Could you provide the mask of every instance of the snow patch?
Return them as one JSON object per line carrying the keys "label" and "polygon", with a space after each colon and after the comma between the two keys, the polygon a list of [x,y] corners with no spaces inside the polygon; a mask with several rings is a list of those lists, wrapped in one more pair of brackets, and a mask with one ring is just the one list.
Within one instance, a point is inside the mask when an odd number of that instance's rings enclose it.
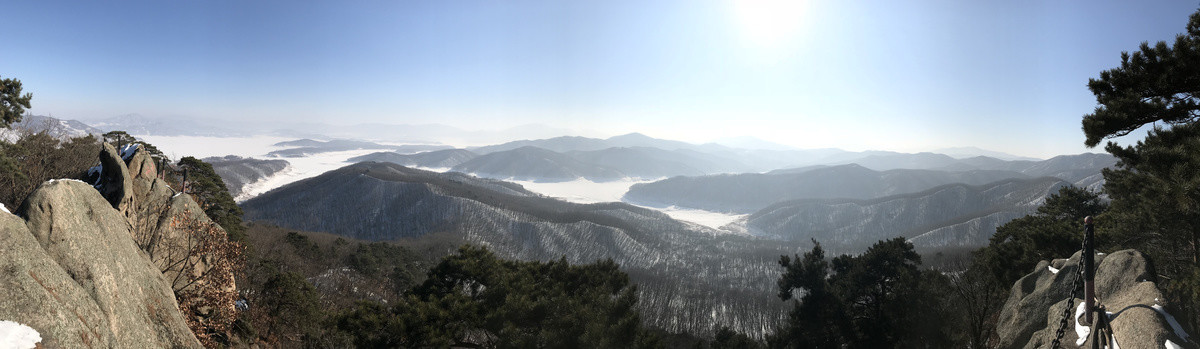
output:
{"label": "snow patch", "polygon": [[269,191],[291,183],[316,176],[351,164],[348,160],[354,157],[364,155],[378,151],[378,149],[362,149],[356,150],[319,153],[303,157],[287,158],[289,164],[285,169],[265,178],[246,185],[241,194],[234,198],[239,203]]}
{"label": "snow patch", "polygon": [[452,169],[449,167],[426,167],[414,166],[413,168],[427,171],[434,172],[443,173],[448,172]]}
{"label": "snow patch", "polygon": [[62,178],[58,179],[51,179],[46,182],[51,183],[53,183],[57,181],[72,181],[87,184],[87,183],[83,181],[78,179],[68,178]]}
{"label": "snow patch", "polygon": [[139,144],[133,143],[124,145],[120,151],[120,155],[123,160],[127,161],[135,154],[137,149],[139,148]]}
{"label": "snow patch", "polygon": [[1061,270],[1059,269],[1057,269],[1051,266],[1047,266],[1047,268],[1051,273],[1056,274]]}
{"label": "snow patch", "polygon": [[1079,319],[1085,312],[1085,303],[1081,301],[1077,307],[1075,314],[1075,331],[1077,334],[1077,338],[1076,346],[1082,346],[1088,337],[1090,333],[1090,327],[1086,326],[1079,323]]}
{"label": "snow patch", "polygon": [[0,348],[18,348],[22,349],[31,348],[35,348],[37,344],[42,341],[39,333],[30,327],[13,321],[4,320],[0,322]]}
{"label": "snow patch", "polygon": [[1164,346],[1167,349],[1182,349],[1182,346],[1179,345],[1174,343],[1170,340],[1169,339],[1165,341]]}
{"label": "snow patch", "polygon": [[89,178],[94,177],[96,178],[95,183],[92,183],[93,187],[99,189],[100,187],[103,176],[103,164],[92,167],[88,170],[87,174]]}
{"label": "snow patch", "polygon": [[[1082,346],[1087,339],[1090,332],[1090,327],[1080,324],[1079,319],[1085,312],[1085,307],[1086,305],[1082,300],[1077,307],[1075,314],[1075,331],[1078,336],[1076,343],[1077,346]],[[1120,348],[1114,336],[1112,337],[1108,346],[1109,348],[1118,349]],[[1111,312],[1105,312],[1105,316],[1110,320],[1113,319],[1115,314]]]}
{"label": "snow patch", "polygon": [[1152,308],[1165,318],[1170,326],[1171,326],[1177,337],[1183,340],[1188,340],[1189,336],[1182,328],[1175,318],[1164,310],[1163,306],[1156,304],[1150,308]]}
{"label": "snow patch", "polygon": [[3,203],[0,203],[0,211],[1,211],[5,213],[11,214],[11,212],[7,209]]}
{"label": "snow patch", "polygon": [[665,213],[672,218],[677,220],[695,223],[704,226],[723,231],[728,231],[721,228],[727,225],[749,216],[749,214],[737,214],[716,212],[697,209],[683,208],[671,206],[665,208],[645,207]]}

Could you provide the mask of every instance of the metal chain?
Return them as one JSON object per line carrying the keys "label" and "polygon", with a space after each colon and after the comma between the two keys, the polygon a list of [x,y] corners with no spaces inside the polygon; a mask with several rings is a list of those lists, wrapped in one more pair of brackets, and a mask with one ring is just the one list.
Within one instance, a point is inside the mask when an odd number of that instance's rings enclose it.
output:
{"label": "metal chain", "polygon": [[1086,238],[1081,244],[1080,252],[1081,257],[1078,263],[1079,267],[1079,271],[1076,275],[1074,282],[1072,282],[1072,290],[1068,297],[1067,307],[1063,310],[1063,314],[1060,321],[1060,325],[1056,333],[1056,337],[1052,343],[1052,348],[1060,348],[1061,343],[1060,343],[1067,325],[1074,305],[1074,297],[1080,290],[1084,276],[1084,269],[1082,265],[1083,259],[1083,251],[1085,250]]}

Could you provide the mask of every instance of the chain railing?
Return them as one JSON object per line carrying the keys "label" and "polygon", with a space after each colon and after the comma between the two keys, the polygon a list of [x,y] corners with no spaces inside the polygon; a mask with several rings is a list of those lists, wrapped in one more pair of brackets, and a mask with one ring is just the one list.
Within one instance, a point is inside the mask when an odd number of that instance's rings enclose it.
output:
{"label": "chain railing", "polygon": [[1078,263],[1078,271],[1075,275],[1075,279],[1072,283],[1072,290],[1068,297],[1068,302],[1066,307],[1063,311],[1059,327],[1056,332],[1056,337],[1052,343],[1052,348],[1059,349],[1061,344],[1061,340],[1064,335],[1074,304],[1075,295],[1080,291],[1084,278],[1083,257],[1083,251],[1085,251],[1086,239],[1082,239],[1080,251],[1081,257]]}

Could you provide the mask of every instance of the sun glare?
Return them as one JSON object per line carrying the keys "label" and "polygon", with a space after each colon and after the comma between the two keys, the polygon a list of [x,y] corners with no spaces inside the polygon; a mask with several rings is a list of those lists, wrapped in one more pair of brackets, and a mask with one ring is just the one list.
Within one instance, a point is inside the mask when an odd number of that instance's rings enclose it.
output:
{"label": "sun glare", "polygon": [[802,23],[805,2],[800,0],[732,0],[733,11],[742,33],[747,40],[757,45],[771,48],[780,46],[795,38],[798,33]]}

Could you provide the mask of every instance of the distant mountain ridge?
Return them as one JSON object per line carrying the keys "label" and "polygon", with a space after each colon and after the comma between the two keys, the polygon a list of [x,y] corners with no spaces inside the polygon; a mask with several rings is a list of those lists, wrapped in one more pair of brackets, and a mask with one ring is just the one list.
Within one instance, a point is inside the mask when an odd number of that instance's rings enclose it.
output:
{"label": "distant mountain ridge", "polygon": [[32,133],[45,132],[51,136],[62,140],[90,135],[101,137],[104,132],[75,120],[64,120],[48,116],[34,115],[24,115],[21,121],[16,123],[11,124],[9,128],[4,128],[0,129],[0,141],[5,141],[10,142],[14,141],[24,133]]}
{"label": "distant mountain ridge", "polygon": [[1008,171],[968,171],[956,172],[925,170],[901,170],[875,171],[855,164],[817,168],[797,173],[757,174],[741,174],[695,177],[676,177],[654,182],[633,185],[625,196],[625,200],[652,206],[678,206],[720,212],[751,213],[778,202],[799,199],[866,199],[920,191],[941,185],[956,183],[983,184],[1011,178],[1027,178],[1024,174]]}
{"label": "distant mountain ridge", "polygon": [[298,140],[279,142],[273,145],[283,147],[296,147],[294,148],[272,151],[267,156],[284,157],[302,157],[322,153],[338,151],[356,150],[363,149],[386,149],[398,152],[417,152],[448,149],[453,147],[442,145],[388,145],[365,141],[342,139],[335,139],[327,141],[322,141],[310,139],[300,139]]}
{"label": "distant mountain ridge", "polygon": [[[741,171],[746,167],[705,153],[681,149],[671,151],[649,147],[618,147],[589,151],[571,151],[563,153],[533,146],[524,146],[518,149],[498,151],[472,157],[454,165],[451,170],[490,178],[523,180],[541,182],[557,182],[570,181],[582,178],[596,182],[614,181],[628,178],[653,179],[685,175],[700,175]],[[372,160],[384,160],[404,165],[413,164],[428,167],[416,158],[425,156],[437,158],[433,155],[414,154],[406,157],[386,156],[382,155],[371,157]],[[363,157],[358,160],[365,160],[369,158]]]}
{"label": "distant mountain ridge", "polygon": [[584,162],[564,154],[545,149],[532,146],[524,146],[516,149],[485,154],[463,162],[453,167],[453,171],[476,174],[484,177],[523,180],[542,182],[554,182],[569,181],[582,178],[597,182],[601,182],[617,180],[626,177],[623,173],[614,169],[590,163]]}
{"label": "distant mountain ridge", "polygon": [[814,239],[835,249],[857,250],[865,248],[875,241],[898,236],[909,237],[917,246],[977,246],[985,244],[995,230],[995,225],[1032,213],[1047,197],[1070,183],[1052,176],[1030,179],[1010,179],[983,185],[948,184],[920,192],[903,194],[866,200],[823,200],[809,199],[780,202],[754,213],[745,220],[751,233],[778,237],[786,240],[803,241]]}
{"label": "distant mountain ridge", "polygon": [[938,153],[947,155],[959,159],[983,156],[1012,161],[1016,160],[1039,161],[1043,159],[1015,155],[1002,152],[983,149],[976,147],[952,147],[948,148],[942,148],[930,151],[933,153]]}
{"label": "distant mountain ridge", "polygon": [[353,163],[371,161],[380,162],[388,162],[397,164],[408,167],[441,168],[450,168],[477,157],[478,155],[470,151],[462,149],[446,149],[409,154],[403,154],[395,152],[377,152],[351,158],[348,161]]}
{"label": "distant mountain ridge", "polygon": [[123,131],[136,136],[146,135],[169,136],[211,136],[215,137],[248,136],[256,133],[245,128],[236,128],[217,126],[227,124],[210,122],[192,118],[180,117],[154,117],[137,114],[127,114],[96,120],[88,120],[87,124],[104,131]]}
{"label": "distant mountain ridge", "polygon": [[943,184],[958,183],[977,185],[1010,178],[1056,177],[1080,187],[1097,189],[1104,183],[1100,171],[1115,164],[1116,160],[1111,155],[1090,153],[1060,156],[1040,161],[1007,161],[985,157],[978,157],[956,160],[944,155],[925,153],[921,154],[903,154],[896,160],[882,161],[883,155],[874,155],[864,159],[875,164],[909,162],[919,159],[934,159],[939,162],[952,161],[947,165],[940,166],[945,170],[923,169],[898,169],[879,171],[855,163],[837,166],[821,165],[773,171],[766,174],[745,174],[671,178],[632,186],[625,197],[628,201],[657,206],[677,206],[723,212],[749,213],[780,201],[798,199],[865,199],[919,191]]}

